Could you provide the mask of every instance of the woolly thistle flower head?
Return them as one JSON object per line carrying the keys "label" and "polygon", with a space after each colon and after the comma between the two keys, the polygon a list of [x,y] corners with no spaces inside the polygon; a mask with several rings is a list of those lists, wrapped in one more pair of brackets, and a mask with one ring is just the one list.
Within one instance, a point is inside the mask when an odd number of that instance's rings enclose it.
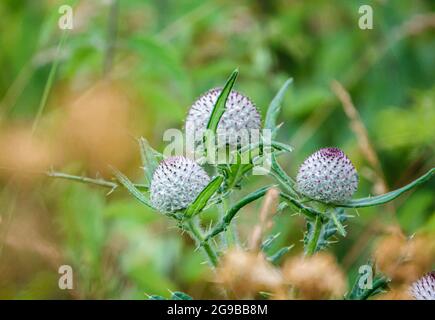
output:
{"label": "woolly thistle flower head", "polygon": [[308,157],[300,167],[297,177],[297,187],[300,192],[310,198],[327,203],[341,202],[350,199],[357,189],[358,183],[358,175],[352,163],[340,149],[336,148],[323,148]]}
{"label": "woolly thistle flower head", "polygon": [[[234,90],[233,89],[230,93],[226,102],[226,109],[220,120],[217,130],[218,137],[227,144],[233,145],[240,143],[241,135],[248,135],[253,130],[261,130],[261,120],[260,115],[254,104],[249,98]],[[214,106],[222,90],[221,88],[216,88],[210,90],[197,99],[193,104],[190,109],[186,119],[185,128],[187,137],[195,138],[195,142],[201,142],[204,134]]]}
{"label": "woolly thistle flower head", "polygon": [[435,271],[431,271],[433,272],[428,273],[418,280],[416,281],[411,285],[410,292],[413,297],[418,300],[435,300]]}
{"label": "woolly thistle flower head", "polygon": [[155,171],[152,178],[150,189],[150,197],[152,205],[158,210],[162,212],[174,212],[188,207],[208,184],[210,179],[206,172],[196,162],[184,157],[179,156],[171,157],[162,161]]}

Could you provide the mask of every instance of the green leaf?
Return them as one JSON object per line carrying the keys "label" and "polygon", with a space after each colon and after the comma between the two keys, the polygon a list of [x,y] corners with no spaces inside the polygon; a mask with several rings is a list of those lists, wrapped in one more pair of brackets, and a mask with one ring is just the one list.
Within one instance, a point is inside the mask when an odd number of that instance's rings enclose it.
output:
{"label": "green leaf", "polygon": [[[276,141],[277,140],[271,140],[271,145],[275,150],[280,151],[287,152],[291,152],[293,151],[293,147],[287,144]],[[241,148],[238,152],[242,154],[246,152],[250,152],[258,148],[262,148],[263,146],[263,139],[259,139],[261,140],[258,142],[252,143]]]}
{"label": "green leaf", "polygon": [[331,210],[329,210],[331,218],[333,222],[336,227],[337,231],[344,237],[346,237],[346,231],[343,225],[337,217],[336,213],[335,212],[333,207]]}
{"label": "green leaf", "polygon": [[366,207],[378,205],[386,203],[395,199],[405,192],[428,181],[432,177],[435,172],[435,168],[431,168],[427,173],[405,186],[401,188],[382,195],[351,200],[344,203],[339,203],[335,205],[341,207],[355,208]]}
{"label": "green leaf", "polygon": [[287,144],[275,141],[273,139],[271,144],[273,148],[279,151],[287,152],[291,152],[293,151],[293,147]]}
{"label": "green leaf", "polygon": [[193,203],[186,209],[186,213],[184,214],[188,217],[191,217],[201,212],[207,204],[209,200],[215,193],[219,188],[223,181],[223,177],[221,176],[217,176],[205,187],[197,197]]}
{"label": "green leaf", "polygon": [[[320,227],[315,225],[314,219],[307,219],[307,231],[304,237],[304,244],[306,249],[308,248],[310,240],[312,246],[309,250],[315,250],[311,252],[316,252],[324,249],[329,246],[332,242],[331,238],[335,236],[338,231],[337,223],[343,227],[343,224],[349,217],[345,212],[343,208],[330,208],[330,210],[334,210],[333,214],[335,217],[336,223],[333,218],[324,214],[319,211],[318,216],[322,218],[320,225]],[[317,239],[312,238],[315,236],[314,230],[317,230],[319,233]],[[313,211],[315,209],[309,208]],[[319,229],[315,228],[319,227]]]}
{"label": "green leaf", "polygon": [[171,298],[169,299],[174,300],[193,300],[193,298],[185,293],[177,291],[175,292],[173,292]]}
{"label": "green leaf", "polygon": [[359,274],[350,292],[345,296],[345,300],[366,300],[371,297],[378,294],[383,292],[388,289],[388,285],[390,280],[384,276],[375,274],[375,269],[372,263],[371,265],[373,280],[371,288],[361,288],[360,283],[362,279],[367,274],[361,273]]}
{"label": "green leaf", "polygon": [[268,129],[272,130],[272,136],[275,136],[277,130],[277,126],[276,121],[278,117],[279,113],[281,109],[282,102],[284,98],[285,93],[287,90],[289,86],[293,81],[293,79],[289,78],[280,89],[269,105],[265,121],[265,128]]}
{"label": "green leaf", "polygon": [[271,170],[270,175],[277,179],[283,187],[295,197],[299,197],[295,189],[295,183],[293,179],[286,174],[286,173],[281,167],[278,162],[274,153],[272,153],[272,159]]}
{"label": "green leaf", "polygon": [[252,169],[253,165],[250,163],[246,164],[242,164],[242,157],[240,153],[236,153],[235,158],[236,156],[236,163],[222,168],[222,172],[225,177],[225,192],[229,191],[236,187],[240,186],[241,181],[247,172]]}
{"label": "green leaf", "polygon": [[113,173],[118,181],[127,189],[130,194],[142,203],[147,206],[151,208],[153,208],[153,207],[149,201],[134,185],[128,178],[115,168],[111,167]]}
{"label": "green leaf", "polygon": [[290,245],[292,246],[287,246],[279,249],[276,253],[268,257],[267,256],[267,260],[273,264],[278,264],[280,260],[294,245]]}
{"label": "green leaf", "polygon": [[226,230],[229,225],[239,210],[248,204],[256,200],[265,195],[268,190],[275,185],[268,185],[257,190],[251,193],[243,198],[226,212],[226,213],[220,222],[215,225],[215,226],[206,237],[204,241],[206,242],[213,237]]}
{"label": "green leaf", "polygon": [[279,231],[278,233],[270,235],[267,239],[262,242],[261,247],[260,247],[262,251],[266,251],[271,247],[273,243],[280,235]]}
{"label": "green leaf", "polygon": [[152,295],[147,298],[150,300],[167,300],[165,297],[157,295]]}
{"label": "green leaf", "polygon": [[213,109],[209,120],[207,125],[207,129],[212,131],[215,134],[220,120],[226,109],[226,102],[229,95],[233,87],[239,72],[236,68],[232,73],[228,79],[217,100]]}
{"label": "green leaf", "polygon": [[284,199],[290,204],[297,208],[303,214],[308,218],[312,220],[316,219],[316,217],[324,215],[323,214],[323,213],[312,208],[304,205],[296,199],[289,195],[282,192],[281,191],[280,196]]}
{"label": "green leaf", "polygon": [[142,165],[145,172],[145,176],[149,184],[150,184],[152,180],[152,176],[155,170],[158,166],[161,159],[162,161],[163,157],[161,154],[160,154],[150,146],[148,142],[145,138],[141,137],[138,141],[139,141],[140,150]]}

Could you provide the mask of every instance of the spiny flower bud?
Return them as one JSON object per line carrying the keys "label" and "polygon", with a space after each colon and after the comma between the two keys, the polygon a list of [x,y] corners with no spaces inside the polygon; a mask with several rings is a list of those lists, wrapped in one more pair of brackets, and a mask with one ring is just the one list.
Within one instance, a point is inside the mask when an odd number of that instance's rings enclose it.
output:
{"label": "spiny flower bud", "polygon": [[175,157],[171,157],[161,162],[154,172],[150,188],[150,196],[152,205],[158,210],[162,212],[174,212],[188,207],[208,184],[210,179],[206,172],[196,162],[184,157],[179,156]]}
{"label": "spiny flower bud", "polygon": [[358,175],[352,163],[340,149],[336,148],[323,148],[313,154],[304,161],[299,170],[297,177],[297,187],[300,192],[310,198],[327,203],[341,202],[350,199],[357,189],[358,183]]}
{"label": "spiny flower bud", "polygon": [[411,285],[410,291],[413,297],[417,300],[435,300],[435,271],[431,271],[433,272],[428,273],[418,280]]}
{"label": "spiny flower bud", "polygon": [[[240,138],[241,134],[248,134],[252,129],[261,130],[261,120],[260,115],[254,104],[249,98],[234,90],[233,89],[230,93],[226,102],[226,109],[220,120],[217,130],[217,135],[225,138],[221,140],[229,144],[234,145],[240,142]],[[192,106],[187,116],[185,126],[187,137],[194,137],[196,142],[201,141],[204,134],[214,106],[222,90],[221,88],[216,88],[210,90],[197,99]]]}

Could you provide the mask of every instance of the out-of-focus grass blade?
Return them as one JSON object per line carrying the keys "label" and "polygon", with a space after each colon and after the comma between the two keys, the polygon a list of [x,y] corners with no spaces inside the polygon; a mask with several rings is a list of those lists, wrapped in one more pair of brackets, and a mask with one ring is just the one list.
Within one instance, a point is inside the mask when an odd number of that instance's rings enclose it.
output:
{"label": "out-of-focus grass blade", "polygon": [[48,99],[49,94],[53,85],[58,66],[60,62],[60,52],[63,46],[68,34],[65,30],[62,34],[56,49],[56,55],[49,72],[48,78],[44,88],[43,94],[34,120],[32,126],[32,134],[35,132],[41,118]]}
{"label": "out-of-focus grass blade", "polygon": [[289,78],[283,85],[278,92],[271,102],[268,108],[265,121],[265,128],[268,129],[272,130],[272,137],[275,136],[277,129],[277,123],[276,123],[279,113],[281,109],[282,102],[284,98],[285,93],[287,90],[289,86],[293,81],[293,79]]}
{"label": "out-of-focus grass blade", "polygon": [[142,203],[147,206],[151,208],[153,208],[150,202],[149,201],[134,185],[127,177],[115,168],[111,167],[111,169],[114,175],[119,182],[121,184],[127,189],[129,193]]}
{"label": "out-of-focus grass blade", "polygon": [[193,203],[188,207],[185,214],[187,217],[191,217],[199,213],[206,206],[208,201],[215,193],[219,188],[223,181],[223,177],[221,176],[217,176],[205,187],[197,197]]}
{"label": "out-of-focus grass blade", "polygon": [[432,177],[435,172],[435,168],[431,168],[427,173],[405,186],[401,188],[387,193],[382,195],[351,200],[343,203],[335,204],[341,207],[356,208],[373,206],[383,204],[393,200],[398,197],[405,192],[413,188],[426,182]]}
{"label": "out-of-focus grass blade", "polygon": [[220,120],[226,109],[226,102],[229,95],[233,87],[239,72],[236,68],[232,73],[228,79],[217,100],[214,107],[207,125],[207,129],[212,131],[215,134]]}

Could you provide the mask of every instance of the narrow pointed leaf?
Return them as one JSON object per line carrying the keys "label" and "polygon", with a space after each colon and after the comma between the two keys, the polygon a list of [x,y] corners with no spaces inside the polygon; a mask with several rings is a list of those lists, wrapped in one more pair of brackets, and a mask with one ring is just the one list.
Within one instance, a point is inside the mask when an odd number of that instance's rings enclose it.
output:
{"label": "narrow pointed leaf", "polygon": [[173,292],[171,298],[169,299],[174,300],[193,300],[193,298],[185,293],[183,292],[175,291],[177,292]]}
{"label": "narrow pointed leaf", "polygon": [[343,225],[339,220],[336,214],[333,208],[330,212],[331,218],[333,222],[341,236],[346,237],[346,231]]}
{"label": "narrow pointed leaf", "polygon": [[405,192],[426,182],[431,179],[431,178],[435,172],[435,168],[431,168],[427,173],[405,186],[401,188],[387,193],[382,195],[351,200],[343,203],[339,203],[335,205],[342,207],[355,208],[374,206],[386,203],[395,199]]}
{"label": "narrow pointed leaf", "polygon": [[272,136],[274,136],[277,130],[277,120],[279,113],[281,109],[282,102],[284,98],[285,93],[292,82],[294,80],[291,78],[289,78],[280,89],[269,105],[265,121],[265,128],[268,129],[272,130]]}
{"label": "narrow pointed leaf", "polygon": [[373,296],[383,292],[387,290],[390,280],[384,276],[375,274],[375,268],[371,264],[373,283],[372,281],[372,285],[367,288],[361,286],[369,279],[363,279],[368,275],[364,273],[360,273],[356,279],[354,284],[350,292],[345,296],[345,300],[366,300]]}
{"label": "narrow pointed leaf", "polygon": [[303,214],[308,218],[312,220],[315,220],[319,215],[319,217],[323,215],[323,213],[312,208],[304,205],[298,201],[298,200],[287,194],[281,191],[280,196],[287,201],[292,205],[298,209]]}
{"label": "narrow pointed leaf", "polygon": [[135,186],[126,176],[116,169],[112,167],[112,171],[116,178],[127,190],[130,194],[142,203],[147,206],[151,208],[153,208],[151,204],[144,194],[139,191]]}
{"label": "narrow pointed leaf", "polygon": [[268,257],[267,260],[271,262],[273,264],[278,264],[280,260],[294,245],[292,245],[290,246],[284,247],[279,249],[276,253]]}
{"label": "narrow pointed leaf", "polygon": [[261,247],[260,247],[262,251],[267,251],[271,247],[275,240],[279,237],[280,233],[276,233],[276,234],[271,235],[262,242]]}
{"label": "narrow pointed leaf", "polygon": [[207,204],[209,200],[215,193],[219,188],[223,181],[223,177],[221,176],[217,176],[205,187],[197,197],[193,203],[186,209],[186,215],[187,217],[191,217],[201,212]]}
{"label": "narrow pointed leaf", "polygon": [[220,120],[226,109],[226,102],[229,95],[233,87],[239,72],[236,68],[232,73],[228,79],[217,100],[214,107],[207,125],[207,129],[212,131],[215,134]]}
{"label": "narrow pointed leaf", "polygon": [[152,180],[152,176],[160,161],[163,157],[155,150],[150,146],[148,142],[145,138],[141,137],[139,140],[140,151],[142,164],[145,174],[146,179],[150,185]]}
{"label": "narrow pointed leaf", "polygon": [[152,300],[167,300],[165,297],[157,295],[152,295],[147,299]]}
{"label": "narrow pointed leaf", "polygon": [[[287,144],[279,142],[275,140],[271,140],[271,145],[274,149],[278,151],[291,152],[293,151],[293,147]],[[239,152],[242,154],[243,153],[250,151],[252,151],[258,148],[262,148],[263,146],[263,142],[261,139],[261,141],[254,143],[252,143],[241,148]]]}
{"label": "narrow pointed leaf", "polygon": [[275,141],[273,139],[271,144],[273,148],[279,151],[290,152],[292,152],[293,151],[293,147],[287,144]]}
{"label": "narrow pointed leaf", "polygon": [[296,191],[295,190],[295,183],[293,179],[286,174],[286,173],[281,167],[276,159],[276,157],[275,153],[272,153],[272,159],[271,170],[270,175],[272,176],[279,181],[282,186],[289,192],[290,192],[293,197],[297,197],[298,195]]}

